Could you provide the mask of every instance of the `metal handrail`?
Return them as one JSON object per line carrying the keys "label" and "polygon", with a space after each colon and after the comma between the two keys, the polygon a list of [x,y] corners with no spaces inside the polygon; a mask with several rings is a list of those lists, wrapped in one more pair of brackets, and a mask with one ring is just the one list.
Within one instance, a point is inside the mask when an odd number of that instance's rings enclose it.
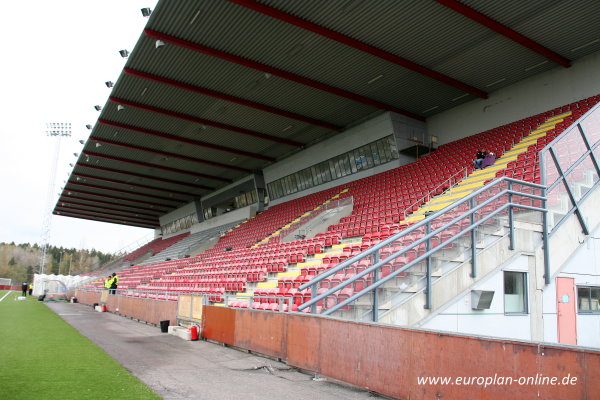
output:
{"label": "metal handrail", "polygon": [[312,286],[313,282],[319,282],[325,278],[328,277],[373,253],[419,228],[425,226],[430,221],[444,214],[454,208],[482,193],[489,190],[489,188],[504,181],[506,181],[533,187],[539,189],[544,189],[544,186],[528,182],[518,180],[508,177],[500,177],[467,196],[448,206],[432,214],[426,219],[411,225],[407,228],[391,236],[361,253],[352,257],[320,274],[311,281],[303,284],[297,289],[302,290]]}
{"label": "metal handrail", "polygon": [[[371,272],[377,272],[380,267],[403,254],[409,250],[423,243],[428,243],[433,236],[471,215],[495,200],[508,194],[510,198],[513,194],[538,200],[545,201],[545,197],[519,192],[512,190],[512,184],[518,184],[545,191],[545,186],[506,177],[501,177],[458,201],[436,212],[429,217],[390,237],[361,253],[348,259],[343,262],[319,275],[311,281],[300,286],[297,290],[303,290],[312,287],[311,298],[308,302],[302,304],[297,308],[301,310],[313,305],[313,311],[316,311],[316,303],[328,296],[338,291]],[[508,188],[481,203],[432,231],[427,233],[423,237],[381,261],[376,258],[375,264],[336,286],[319,295],[316,294],[317,284],[324,279],[353,264],[373,254],[377,256],[380,249],[424,226],[429,230],[434,219],[454,209],[468,201],[472,203],[476,196],[503,182],[508,182]],[[405,266],[368,287],[373,289],[415,264],[427,258],[436,251],[450,243],[466,233],[471,232],[482,223],[507,208],[511,211],[513,207],[529,209],[546,213],[545,208],[531,207],[513,203],[510,201],[499,209],[476,222],[472,222],[470,226],[458,234],[435,247]],[[513,233],[512,220],[511,221],[511,237]],[[473,272],[475,272],[475,266],[473,262]],[[511,238],[511,247],[513,242]]]}
{"label": "metal handrail", "polygon": [[[457,240],[463,235],[472,231],[489,219],[495,216],[510,207],[516,207],[528,209],[534,211],[546,212],[546,210],[541,208],[522,205],[517,203],[507,203],[499,208],[445,241],[439,244],[434,248],[426,252],[404,266],[394,271],[363,289],[359,292],[355,293],[347,299],[324,311],[322,315],[327,315],[332,313],[365,294],[377,288],[396,276],[422,261],[428,258],[447,245]],[[377,269],[401,255],[396,253],[363,271],[365,273],[363,276]],[[348,280],[345,286],[352,282]],[[515,191],[514,194],[522,194]],[[404,249],[398,253],[405,252]]]}
{"label": "metal handrail", "polygon": [[324,212],[327,211],[354,203],[354,196],[347,196],[349,197],[337,198],[326,204],[321,204],[316,208],[312,210],[316,212],[314,212],[304,218],[302,218],[295,224],[293,224],[289,227],[281,230],[279,234],[282,238],[287,235],[291,232],[299,229],[309,223],[313,221],[318,217]]}
{"label": "metal handrail", "polygon": [[468,167],[464,167],[464,168],[460,170],[456,173],[441,183],[433,189],[413,203],[403,211],[403,220],[407,219],[407,215],[411,213],[412,208],[417,205],[422,204],[421,201],[428,201],[435,196],[435,192],[442,187],[448,183],[450,187],[454,185],[461,181],[460,180],[450,183],[453,179],[459,175],[463,175],[462,180],[468,176]]}

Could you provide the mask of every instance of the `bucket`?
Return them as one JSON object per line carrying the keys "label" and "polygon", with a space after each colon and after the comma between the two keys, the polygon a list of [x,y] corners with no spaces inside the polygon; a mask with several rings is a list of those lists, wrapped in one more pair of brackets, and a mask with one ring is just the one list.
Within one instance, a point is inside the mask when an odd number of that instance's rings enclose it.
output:
{"label": "bucket", "polygon": [[96,308],[98,305],[98,303],[93,303],[92,308],[95,309],[96,309]]}
{"label": "bucket", "polygon": [[199,339],[199,328],[197,325],[193,325],[189,327],[190,337],[191,340],[194,341]]}
{"label": "bucket", "polygon": [[107,311],[107,307],[104,303],[102,306],[102,312],[106,312]]}
{"label": "bucket", "polygon": [[167,333],[170,322],[169,320],[162,320],[164,321],[160,321],[160,326],[162,334],[163,333]]}

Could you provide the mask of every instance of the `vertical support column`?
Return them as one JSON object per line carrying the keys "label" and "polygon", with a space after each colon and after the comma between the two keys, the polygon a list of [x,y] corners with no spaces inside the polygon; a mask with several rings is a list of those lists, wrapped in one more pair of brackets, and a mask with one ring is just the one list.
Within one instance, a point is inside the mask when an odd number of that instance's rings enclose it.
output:
{"label": "vertical support column", "polygon": [[510,251],[515,249],[515,242],[514,235],[515,237],[514,226],[513,214],[512,199],[512,182],[508,181],[508,201],[509,207],[508,207],[509,229],[509,241],[510,239],[509,247]]}
{"label": "vertical support column", "polygon": [[[311,300],[313,300],[317,295],[317,285],[316,283],[311,286]],[[316,314],[317,312],[317,304],[316,302],[311,305],[311,311],[309,311],[313,314]]]}
{"label": "vertical support column", "polygon": [[[472,228],[470,237],[471,241],[471,277],[474,278],[477,276],[477,268],[476,245],[476,230]],[[472,212],[473,209],[476,205],[474,197],[469,200],[469,203],[471,210],[469,217],[471,226],[475,223],[475,217],[474,212]]]}
{"label": "vertical support column", "polygon": [[203,210],[201,199],[195,199],[194,202],[196,210],[198,222],[200,223],[204,221],[205,220]]}
{"label": "vertical support column", "polygon": [[542,195],[544,198],[542,201],[542,208],[545,210],[542,214],[542,225],[543,230],[542,235],[543,244],[544,270],[544,281],[546,285],[551,284],[550,273],[549,230],[548,211],[547,207],[548,187],[546,172],[546,153],[543,149],[539,155],[541,183],[545,187],[542,191]]}
{"label": "vertical support column", "polygon": [[265,206],[264,203],[264,198],[267,191],[265,182],[264,177],[262,174],[255,173],[254,176],[255,189],[257,197],[257,212],[262,212]]}
{"label": "vertical support column", "polygon": [[[432,309],[432,287],[431,276],[432,272],[431,267],[431,256],[426,257],[426,301],[424,307],[426,309]],[[431,243],[429,235],[431,231],[431,222],[427,222],[425,226],[425,235],[428,237],[426,241],[426,253],[431,249]]]}
{"label": "vertical support column", "polygon": [[[372,318],[373,322],[378,322],[379,299],[379,288],[375,288],[373,291],[373,299]],[[373,271],[373,282],[377,282],[379,279],[379,273],[380,269],[378,268]],[[377,264],[379,261],[379,249],[373,255],[373,265]]]}

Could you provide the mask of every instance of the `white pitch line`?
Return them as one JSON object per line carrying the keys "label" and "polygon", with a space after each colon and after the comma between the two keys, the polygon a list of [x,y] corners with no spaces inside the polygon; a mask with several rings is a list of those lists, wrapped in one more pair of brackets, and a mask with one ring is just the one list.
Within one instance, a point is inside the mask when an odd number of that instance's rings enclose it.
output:
{"label": "white pitch line", "polygon": [[12,291],[8,291],[0,300],[0,302],[6,298],[11,292]]}

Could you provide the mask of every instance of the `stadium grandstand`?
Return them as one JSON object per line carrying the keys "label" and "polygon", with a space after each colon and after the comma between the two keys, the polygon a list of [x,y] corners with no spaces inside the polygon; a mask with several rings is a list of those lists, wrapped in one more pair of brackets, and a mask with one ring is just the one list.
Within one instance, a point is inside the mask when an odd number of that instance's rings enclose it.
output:
{"label": "stadium grandstand", "polygon": [[[466,0],[429,0],[423,1],[159,0],[97,120],[53,211],[55,215],[154,229],[154,239],[70,290],[84,304],[104,303],[109,311],[155,324],[168,319],[172,325],[201,325],[203,338],[285,360],[288,364],[396,398],[597,398],[600,337],[600,148],[600,2],[593,0],[478,1]],[[518,374],[522,376],[578,376],[578,385],[425,385],[416,383],[420,376],[479,377]],[[117,295],[109,295],[104,286],[105,274],[114,272],[119,276]],[[480,170],[472,163],[480,149],[488,153]]]}

